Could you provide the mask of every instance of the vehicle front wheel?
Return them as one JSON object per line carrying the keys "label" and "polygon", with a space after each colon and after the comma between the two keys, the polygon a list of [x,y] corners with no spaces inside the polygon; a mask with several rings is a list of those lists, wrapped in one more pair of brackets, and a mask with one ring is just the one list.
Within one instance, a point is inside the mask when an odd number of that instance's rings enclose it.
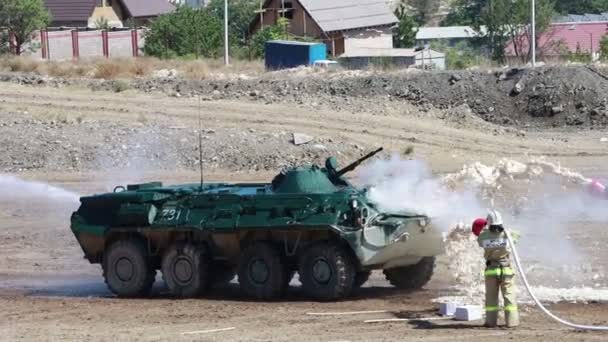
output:
{"label": "vehicle front wheel", "polygon": [[317,300],[326,301],[338,300],[347,297],[351,294],[355,282],[356,268],[351,256],[345,248],[339,245],[328,242],[311,245],[302,255],[299,264],[299,274],[303,290],[308,296]]}
{"label": "vehicle front wheel", "polygon": [[384,270],[383,272],[387,280],[394,286],[400,289],[407,290],[411,290],[420,289],[429,282],[433,274],[435,266],[435,257],[423,257],[417,264]]}
{"label": "vehicle front wheel", "polygon": [[167,251],[163,257],[161,266],[163,277],[172,295],[177,297],[186,298],[190,298],[200,296],[207,290],[210,283],[209,266],[209,255],[207,247],[204,245],[185,242],[175,242]]}
{"label": "vehicle front wheel", "polygon": [[285,280],[288,272],[285,261],[280,252],[273,244],[266,242],[256,242],[247,247],[243,252],[239,260],[238,271],[238,279],[241,289],[246,295],[262,300],[270,300],[282,297],[285,293],[287,286]]}
{"label": "vehicle front wheel", "polygon": [[107,246],[103,256],[102,268],[105,281],[108,287],[112,292],[120,297],[141,297],[149,294],[155,279],[156,271],[152,264],[148,255],[146,245],[142,239],[127,239],[125,240],[118,240]]}

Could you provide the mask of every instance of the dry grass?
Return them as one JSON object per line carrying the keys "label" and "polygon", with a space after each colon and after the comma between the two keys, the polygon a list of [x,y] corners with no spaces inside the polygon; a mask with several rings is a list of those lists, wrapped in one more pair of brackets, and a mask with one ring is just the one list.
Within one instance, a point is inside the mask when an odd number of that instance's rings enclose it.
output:
{"label": "dry grass", "polygon": [[93,78],[110,79],[114,79],[118,77],[122,73],[123,69],[122,65],[120,63],[116,63],[116,61],[109,61],[107,62],[102,62],[95,65],[95,70],[93,74]]}
{"label": "dry grass", "polygon": [[48,75],[58,77],[82,77],[90,75],[90,68],[86,65],[79,63],[68,63],[48,62],[46,65],[46,71]]}
{"label": "dry grass", "polygon": [[130,74],[137,76],[142,77],[149,75],[154,71],[155,65],[156,60],[148,58],[138,58],[136,59],[131,59],[129,69]]}
{"label": "dry grass", "polygon": [[210,69],[209,65],[206,61],[202,60],[195,61],[190,61],[182,65],[178,65],[176,69],[181,72],[184,78],[196,80],[200,80],[204,79],[208,77],[210,73]]}
{"label": "dry grass", "polygon": [[22,72],[68,78],[79,77],[91,77],[103,79],[116,79],[121,78],[126,79],[138,77],[150,77],[160,70],[175,70],[180,78],[201,80],[216,76],[235,74],[257,75],[264,72],[264,67],[262,61],[232,61],[231,66],[224,66],[222,59],[176,60],[161,60],[149,57],[133,58],[115,58],[107,59],[103,58],[85,59],[77,61],[46,61],[25,57],[5,57],[0,59],[0,71]]}
{"label": "dry grass", "polygon": [[0,59],[0,69],[5,69],[12,72],[17,72],[36,73],[39,71],[40,63],[36,60],[31,58],[23,57],[11,58],[13,57],[4,57]]}

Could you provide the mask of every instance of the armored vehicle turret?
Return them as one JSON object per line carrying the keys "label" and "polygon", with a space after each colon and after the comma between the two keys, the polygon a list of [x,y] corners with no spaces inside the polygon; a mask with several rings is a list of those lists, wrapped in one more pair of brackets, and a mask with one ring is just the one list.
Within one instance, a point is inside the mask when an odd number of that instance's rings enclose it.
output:
{"label": "armored vehicle turret", "polygon": [[367,198],[367,190],[354,187],[344,176],[361,163],[379,153],[380,149],[339,170],[335,157],[328,158],[323,167],[315,165],[288,169],[277,175],[270,183],[250,184],[206,183],[164,186],[159,182],[116,187],[114,192],[81,197],[81,207],[71,216],[71,228],[87,259],[102,266],[104,279],[110,290],[119,296],[134,297],[148,295],[159,269],[171,294],[178,297],[203,296],[211,284],[230,281],[236,274],[242,291],[249,296],[263,300],[277,299],[283,296],[294,274],[298,271],[303,293],[311,299],[329,301],[347,297],[369,277],[371,270],[382,269],[390,283],[401,289],[416,289],[426,284],[432,276],[436,255],[443,253],[443,237],[426,215],[404,212],[384,212]]}

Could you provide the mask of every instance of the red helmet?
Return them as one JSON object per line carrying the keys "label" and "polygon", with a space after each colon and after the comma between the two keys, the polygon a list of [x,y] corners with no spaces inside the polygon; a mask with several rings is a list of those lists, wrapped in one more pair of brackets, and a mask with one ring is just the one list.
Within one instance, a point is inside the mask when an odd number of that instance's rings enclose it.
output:
{"label": "red helmet", "polygon": [[601,183],[597,180],[593,179],[589,186],[589,189],[592,194],[601,194],[605,192],[606,192],[606,186]]}
{"label": "red helmet", "polygon": [[479,236],[484,227],[487,225],[487,220],[483,218],[479,218],[475,220],[472,225],[472,231],[474,235]]}

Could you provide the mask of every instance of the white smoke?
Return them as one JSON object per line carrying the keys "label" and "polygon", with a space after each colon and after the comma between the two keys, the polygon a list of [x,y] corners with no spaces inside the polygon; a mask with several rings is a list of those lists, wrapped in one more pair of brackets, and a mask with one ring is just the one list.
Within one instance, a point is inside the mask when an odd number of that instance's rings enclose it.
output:
{"label": "white smoke", "polygon": [[434,177],[429,169],[423,162],[415,160],[403,160],[397,155],[393,155],[389,160],[377,160],[369,164],[359,172],[359,182],[369,187],[369,198],[378,205],[381,210],[390,212],[413,211],[431,217],[435,227],[447,232],[460,222],[470,222],[476,217],[485,215],[486,210],[477,197],[479,189],[474,186],[466,186],[458,190],[449,188],[440,178]]}
{"label": "white smoke", "polygon": [[[608,200],[590,196],[588,189],[591,180],[578,173],[541,159],[531,160],[525,163],[503,158],[495,165],[485,165],[481,163],[466,164],[459,172],[435,177],[423,161],[405,160],[394,154],[390,159],[375,161],[362,168],[359,174],[359,181],[369,187],[369,197],[384,211],[415,211],[430,216],[435,227],[451,233],[447,251],[447,270],[461,294],[470,298],[477,298],[483,282],[482,271],[484,266],[482,253],[470,231],[470,224],[474,218],[486,216],[488,208],[495,208],[502,212],[506,228],[519,231],[522,235],[518,247],[528,270],[528,276],[536,285],[554,288],[590,286],[598,287],[607,285],[603,263],[596,261],[597,265],[589,265],[595,253],[574,242],[582,227],[590,237],[583,237],[584,244],[591,243],[593,225],[601,227],[608,223]],[[557,297],[545,291],[550,301]]]}
{"label": "white smoke", "polygon": [[26,181],[11,175],[6,175],[0,174],[0,199],[5,200],[42,200],[52,204],[76,206],[77,207],[79,203],[79,194],[59,188],[42,182],[34,181]]}

